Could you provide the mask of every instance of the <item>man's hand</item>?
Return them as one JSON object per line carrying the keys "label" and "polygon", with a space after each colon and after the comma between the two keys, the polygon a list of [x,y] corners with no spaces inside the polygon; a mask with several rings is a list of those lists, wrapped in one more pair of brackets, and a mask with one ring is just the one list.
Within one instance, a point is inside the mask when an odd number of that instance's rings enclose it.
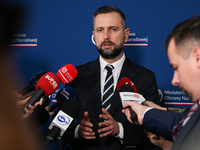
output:
{"label": "man's hand", "polygon": [[163,138],[159,136],[159,137],[156,135],[150,132],[147,132],[147,134],[150,139],[151,143],[155,144],[155,145],[160,147],[164,150],[171,150],[173,143],[173,142],[166,140]]}
{"label": "man's hand", "polygon": [[[24,96],[18,93],[15,93],[17,101],[17,105],[19,106],[19,110],[21,111],[23,107],[28,101],[31,97],[32,95],[33,94],[29,94],[25,96]],[[21,119],[26,119],[32,112],[33,114],[33,112],[35,108],[40,102],[38,102],[33,106],[29,104],[29,109],[25,108],[23,109],[23,113],[21,115]]]}
{"label": "man's hand", "polygon": [[87,139],[95,139],[95,133],[92,129],[93,125],[90,121],[88,112],[85,112],[84,115],[84,117],[80,123],[79,129],[78,132],[79,137]]}
{"label": "man's hand", "polygon": [[52,115],[53,117],[54,113],[53,111],[49,112],[49,111],[51,107],[50,105],[49,105],[45,107],[46,111],[48,112],[51,117]]}
{"label": "man's hand", "polygon": [[126,116],[128,120],[132,123],[131,118],[130,120],[131,115],[130,114],[130,110],[126,107],[130,106],[137,115],[139,124],[142,125],[143,123],[143,118],[142,118],[144,114],[144,113],[148,107],[149,106],[145,106],[137,103],[133,101],[126,101],[126,102],[123,107],[124,109],[122,111]]}
{"label": "man's hand", "polygon": [[103,137],[110,135],[115,136],[117,136],[119,133],[119,125],[107,111],[103,108],[102,109],[103,114],[100,114],[99,117],[105,120],[104,122],[100,122],[99,125],[100,127],[104,127],[103,128],[98,130],[98,132],[100,135],[98,136]]}

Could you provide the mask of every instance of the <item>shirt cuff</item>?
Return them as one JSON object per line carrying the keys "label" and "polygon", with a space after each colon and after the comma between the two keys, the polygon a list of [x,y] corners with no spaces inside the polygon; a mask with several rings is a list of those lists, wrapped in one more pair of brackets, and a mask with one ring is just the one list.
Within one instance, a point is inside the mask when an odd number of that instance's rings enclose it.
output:
{"label": "shirt cuff", "polygon": [[124,136],[124,130],[122,125],[119,121],[118,123],[119,126],[120,130],[119,128],[119,133],[116,137],[120,139],[122,145]]}
{"label": "shirt cuff", "polygon": [[77,126],[75,130],[74,135],[75,139],[80,139],[79,134],[78,136],[78,131],[80,124],[78,125]]}

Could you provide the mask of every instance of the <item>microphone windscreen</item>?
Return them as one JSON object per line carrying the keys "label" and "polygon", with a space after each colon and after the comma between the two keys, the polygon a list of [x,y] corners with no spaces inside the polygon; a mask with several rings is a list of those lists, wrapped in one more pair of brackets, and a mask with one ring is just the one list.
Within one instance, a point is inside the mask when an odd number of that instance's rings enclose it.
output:
{"label": "microphone windscreen", "polygon": [[124,78],[121,78],[117,84],[117,87],[116,88],[119,93],[119,89],[122,85],[126,84],[130,85],[133,89],[136,94],[137,92],[137,90],[134,84],[131,80],[126,77],[122,77]]}
{"label": "microphone windscreen", "polygon": [[62,67],[58,70],[57,75],[60,81],[64,84],[66,84],[74,80],[77,75],[78,71],[77,70],[72,64],[67,64],[69,65],[66,65]]}
{"label": "microphone windscreen", "polygon": [[61,110],[73,118],[76,118],[79,112],[80,108],[80,106],[81,106],[79,101],[76,99],[69,99],[69,100],[65,102],[62,106],[60,110]]}
{"label": "microphone windscreen", "polygon": [[43,75],[47,73],[46,71],[41,71],[35,75],[30,79],[29,83],[31,87],[35,90],[36,90],[36,85],[38,81]]}
{"label": "microphone windscreen", "polygon": [[129,85],[128,84],[124,84],[119,88],[119,92],[134,92],[133,88]]}
{"label": "microphone windscreen", "polygon": [[71,99],[76,97],[76,91],[72,88],[69,86],[67,86],[59,90],[55,98],[56,98],[56,100],[61,102],[63,104],[66,100]]}
{"label": "microphone windscreen", "polygon": [[60,82],[56,75],[50,72],[49,72],[45,74],[44,74],[38,81],[36,85],[36,90],[40,89],[39,88],[43,90],[45,93],[44,97],[45,96],[47,96],[55,92],[58,87]]}

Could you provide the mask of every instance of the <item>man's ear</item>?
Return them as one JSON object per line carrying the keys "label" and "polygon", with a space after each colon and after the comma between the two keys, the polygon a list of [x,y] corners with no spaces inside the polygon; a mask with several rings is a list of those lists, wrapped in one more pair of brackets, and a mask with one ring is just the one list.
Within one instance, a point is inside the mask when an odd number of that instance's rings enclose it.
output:
{"label": "man's ear", "polygon": [[92,31],[93,35],[93,37],[95,37],[95,33],[96,32]]}
{"label": "man's ear", "polygon": [[128,40],[129,35],[130,31],[130,29],[128,27],[127,30],[126,28],[124,32],[125,36],[125,42],[129,41]]}
{"label": "man's ear", "polygon": [[200,68],[200,47],[197,47],[193,48],[192,54],[193,52],[193,56],[195,59],[196,64],[197,63],[198,68]]}

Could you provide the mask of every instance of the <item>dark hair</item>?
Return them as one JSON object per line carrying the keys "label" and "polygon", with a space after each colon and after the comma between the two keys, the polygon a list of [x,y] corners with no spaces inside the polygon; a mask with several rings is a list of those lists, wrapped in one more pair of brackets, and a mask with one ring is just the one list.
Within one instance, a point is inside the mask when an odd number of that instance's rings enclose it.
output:
{"label": "dark hair", "polygon": [[118,8],[113,6],[108,5],[104,5],[106,6],[103,6],[99,8],[94,12],[93,17],[93,24],[94,26],[94,21],[96,16],[99,14],[104,14],[108,13],[115,12],[119,13],[121,17],[123,27],[124,27],[125,30],[126,28],[126,18],[122,11]]}
{"label": "dark hair", "polygon": [[193,40],[200,41],[200,15],[197,15],[184,21],[175,26],[175,27],[169,34],[166,39],[165,44],[165,51],[167,52],[169,44],[169,43],[173,37],[174,39],[176,47],[177,46],[179,46],[186,42],[190,40]]}

